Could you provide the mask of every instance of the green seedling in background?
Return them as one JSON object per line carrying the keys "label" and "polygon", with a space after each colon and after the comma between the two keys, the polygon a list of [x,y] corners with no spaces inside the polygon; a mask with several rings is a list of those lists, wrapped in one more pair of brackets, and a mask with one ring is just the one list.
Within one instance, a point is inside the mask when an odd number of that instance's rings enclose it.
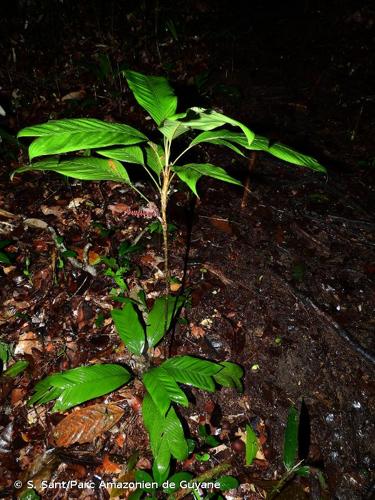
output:
{"label": "green seedling in background", "polygon": [[12,243],[10,240],[2,240],[4,241],[0,241],[0,264],[11,265],[12,263],[12,255],[4,249]]}

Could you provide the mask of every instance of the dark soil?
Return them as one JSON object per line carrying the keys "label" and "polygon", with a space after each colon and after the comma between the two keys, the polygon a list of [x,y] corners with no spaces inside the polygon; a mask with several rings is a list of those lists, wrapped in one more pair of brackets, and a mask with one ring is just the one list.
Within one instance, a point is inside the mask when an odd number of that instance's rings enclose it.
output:
{"label": "dark soil", "polygon": [[[186,2],[41,2],[10,2],[0,45],[3,63],[0,73],[0,104],[6,111],[0,126],[12,136],[22,127],[54,118],[86,116],[125,122],[153,133],[117,71],[124,66],[150,74],[167,74],[181,96],[181,108],[199,104],[215,107],[249,125],[252,129],[316,157],[329,169],[326,177],[258,154],[250,174],[250,192],[209,180],[199,184],[200,199],[196,202],[179,187],[171,201],[170,216],[177,229],[171,244],[171,274],[183,278],[191,294],[191,306],[182,312],[188,321],[175,326],[171,354],[190,354],[217,361],[230,360],[243,366],[246,375],[243,395],[225,388],[210,396],[194,391],[195,404],[182,413],[194,438],[198,422],[207,422],[226,446],[207,463],[192,461],[183,465],[195,475],[228,460],[242,485],[226,498],[262,499],[271,481],[283,475],[283,439],[289,406],[302,408],[300,458],[326,478],[327,488],[320,486],[315,476],[288,484],[279,498],[332,498],[353,500],[372,497],[374,490],[373,462],[374,458],[374,286],[375,264],[374,174],[375,170],[373,64],[375,11],[368,2],[290,2],[286,5],[254,1],[245,10],[234,2],[197,0]],[[116,427],[89,444],[54,449],[51,431],[63,415],[50,415],[47,404],[33,410],[26,406],[36,381],[52,373],[97,361],[129,364],[130,360],[109,319],[113,302],[108,295],[114,284],[99,264],[96,277],[66,262],[59,268],[59,255],[49,230],[25,226],[24,218],[39,218],[61,235],[67,248],[82,252],[88,242],[95,254],[116,257],[120,241],[135,239],[149,222],[126,214],[119,203],[136,210],[143,204],[131,191],[113,183],[80,183],[51,174],[31,173],[9,179],[10,174],[27,156],[9,136],[2,141],[0,200],[0,216],[1,240],[12,240],[7,250],[14,254],[13,265],[0,267],[1,339],[15,347],[15,359],[27,359],[31,364],[21,376],[0,381],[0,396],[4,411],[0,417],[0,497],[17,498],[12,485],[16,479],[81,480],[117,477],[131,455],[138,450],[140,468],[149,468],[151,456],[138,408],[144,391],[136,382],[110,395],[107,400],[120,403],[126,412]],[[144,236],[144,249],[132,257],[133,267],[126,278],[131,289],[142,284],[150,300],[162,292],[160,236]],[[199,152],[201,158],[229,169],[234,176],[246,182],[249,161],[234,159],[225,150],[203,146]],[[264,454],[249,468],[244,467],[244,450],[238,434],[249,422],[258,433]],[[42,498],[108,498],[107,490],[53,490],[42,492]],[[167,346],[162,343],[155,357],[167,356]],[[111,471],[108,460],[120,466]]]}

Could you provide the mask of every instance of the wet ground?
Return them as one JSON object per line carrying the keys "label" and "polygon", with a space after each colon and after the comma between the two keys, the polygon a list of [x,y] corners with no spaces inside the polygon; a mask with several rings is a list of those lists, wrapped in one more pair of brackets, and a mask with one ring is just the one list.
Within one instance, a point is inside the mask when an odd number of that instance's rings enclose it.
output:
{"label": "wet ground", "polygon": [[[373,364],[375,241],[374,199],[373,94],[374,69],[369,58],[373,47],[374,11],[347,1],[341,10],[307,2],[281,12],[277,8],[266,10],[260,1],[241,15],[224,2],[213,8],[209,2],[199,1],[147,9],[147,2],[117,10],[114,2],[109,13],[96,6],[86,16],[83,2],[78,13],[68,4],[36,13],[26,7],[14,13],[2,45],[8,68],[1,70],[1,96],[8,113],[2,124],[10,134],[24,126],[58,117],[91,116],[122,121],[150,129],[115,71],[122,65],[148,73],[168,73],[186,105],[207,104],[243,121],[256,131],[311,153],[327,166],[327,176],[288,166],[266,156],[256,155],[249,179],[250,195],[239,188],[210,181],[200,183],[197,203],[179,190],[171,200],[170,217],[177,227],[171,243],[171,273],[181,278],[186,267],[186,287],[191,290],[191,306],[182,313],[187,321],[176,326],[171,349],[173,354],[191,354],[219,361],[226,359],[242,364],[246,373],[244,395],[226,388],[208,398],[196,391],[196,404],[183,413],[194,437],[198,422],[208,422],[225,446],[206,464],[188,463],[183,466],[196,474],[223,461],[229,461],[242,486],[230,496],[251,499],[265,498],[266,481],[281,477],[283,440],[288,410],[292,403],[303,408],[303,437],[299,454],[315,469],[323,471],[329,493],[313,480],[301,479],[284,490],[284,498],[316,498],[359,499],[373,495],[374,411]],[[91,444],[54,449],[50,432],[61,416],[50,416],[44,407],[34,414],[24,406],[37,378],[91,361],[128,363],[129,359],[110,323],[112,279],[103,275],[104,265],[98,265],[96,277],[65,262],[59,268],[60,256],[48,228],[24,226],[24,218],[37,218],[62,236],[66,247],[81,254],[89,241],[93,262],[98,254],[115,257],[120,241],[136,239],[148,221],[126,215],[128,208],[137,209],[142,203],[129,191],[114,183],[84,184],[52,175],[28,174],[9,182],[9,174],[25,155],[9,139],[1,144],[3,158],[1,166],[0,208],[14,215],[0,214],[1,240],[10,239],[14,260],[1,271],[1,339],[16,346],[16,359],[28,359],[31,365],[21,377],[1,382],[2,408],[0,435],[3,496],[11,498],[12,481],[30,477],[31,472],[54,479],[111,477],[137,448],[144,469],[151,458],[138,411],[142,388],[136,384],[115,393],[110,400],[124,404],[125,415],[112,433],[105,433]],[[162,289],[160,238],[156,234],[143,237],[144,249],[132,257],[133,267],[127,278],[131,288],[141,283],[152,297]],[[235,159],[223,150],[201,147],[200,157],[230,170],[233,175],[246,182],[249,162]],[[245,468],[239,433],[249,421],[260,436],[263,453],[252,468]],[[44,493],[43,498],[64,498],[60,491]],[[91,493],[76,492],[71,497],[83,498]],[[156,356],[167,354],[163,344]]]}

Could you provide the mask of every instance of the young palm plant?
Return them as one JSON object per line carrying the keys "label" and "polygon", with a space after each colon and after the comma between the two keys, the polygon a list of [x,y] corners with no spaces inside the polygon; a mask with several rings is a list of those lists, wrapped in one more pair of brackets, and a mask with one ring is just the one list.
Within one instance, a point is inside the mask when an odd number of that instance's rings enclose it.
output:
{"label": "young palm plant", "polygon": [[[149,434],[151,449],[154,457],[153,476],[160,484],[169,476],[171,459],[184,460],[188,454],[188,445],[181,423],[175,410],[175,405],[188,406],[187,396],[179,384],[188,385],[208,391],[215,391],[217,385],[241,389],[243,372],[239,366],[227,361],[218,363],[189,356],[178,356],[167,359],[161,365],[153,367],[148,356],[150,349],[162,340],[183,303],[183,299],[169,294],[168,218],[167,211],[173,181],[177,178],[184,183],[197,195],[197,182],[204,176],[239,185],[239,181],[230,176],[224,169],[209,163],[182,163],[184,155],[202,142],[226,147],[240,155],[245,155],[246,150],[261,150],[294,164],[325,173],[325,168],[314,159],[279,143],[271,144],[266,138],[255,135],[246,125],[214,110],[194,107],[176,115],[177,98],[167,80],[163,77],[147,76],[134,71],[125,71],[124,74],[137,102],[148,112],[162,135],[158,145],[140,131],[128,125],[87,118],[52,120],[46,123],[25,128],[19,132],[18,137],[33,137],[29,150],[30,164],[17,169],[14,174],[29,171],[54,171],[75,179],[98,181],[108,180],[126,184],[138,193],[148,205],[148,210],[158,218],[162,225],[166,295],[156,299],[150,311],[145,301],[123,298],[124,306],[111,312],[118,333],[130,352],[138,358],[144,358],[138,373],[146,389],[142,410],[144,422]],[[56,400],[52,411],[65,411],[74,406],[108,393],[129,382],[133,374],[119,364],[100,364],[75,368],[57,374],[53,374],[38,382],[29,404],[40,404]],[[133,183],[124,164],[140,165],[148,175],[158,194],[158,207]],[[173,149],[174,141],[185,134],[188,138],[187,146],[176,154]]]}
{"label": "young palm plant", "polygon": [[[172,182],[176,176],[197,195],[197,182],[203,176],[208,176],[225,182],[240,185],[239,181],[230,176],[223,168],[207,163],[193,163],[183,164],[182,159],[187,152],[201,143],[208,143],[227,147],[243,157],[246,150],[264,151],[293,164],[324,172],[325,168],[314,159],[279,143],[271,144],[268,139],[256,135],[245,125],[240,122],[214,110],[194,107],[176,115],[177,99],[171,86],[164,77],[147,76],[137,72],[128,70],[124,74],[137,102],[145,109],[154,121],[161,134],[161,140],[159,144],[153,142],[144,134],[131,126],[88,118],[54,120],[46,123],[25,128],[19,132],[18,137],[36,137],[29,146],[29,156],[31,163],[16,170],[13,175],[30,170],[54,171],[76,179],[97,181],[108,180],[127,184],[139,194],[147,203],[149,208],[155,205],[133,184],[123,163],[134,164],[143,167],[157,191],[159,200],[159,210],[153,213],[159,218],[162,227],[165,276],[167,295],[169,291],[168,222],[167,211]],[[176,139],[191,131],[199,133],[188,143],[187,147],[173,156],[172,145]],[[34,162],[34,158],[47,157]],[[73,157],[66,154],[76,153]]]}

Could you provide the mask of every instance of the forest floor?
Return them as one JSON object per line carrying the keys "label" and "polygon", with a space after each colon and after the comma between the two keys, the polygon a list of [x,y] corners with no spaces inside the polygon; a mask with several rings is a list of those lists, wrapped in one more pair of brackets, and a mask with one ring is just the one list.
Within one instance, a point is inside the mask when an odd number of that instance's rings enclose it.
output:
{"label": "forest floor", "polygon": [[[226,388],[209,395],[194,391],[195,404],[182,412],[193,437],[197,437],[198,423],[207,423],[223,445],[210,451],[210,462],[188,461],[182,467],[196,474],[228,460],[241,485],[226,498],[262,499],[273,480],[283,475],[283,441],[289,406],[302,407],[303,436],[299,453],[312,468],[323,472],[327,485],[323,487],[315,478],[294,480],[278,498],[332,498],[356,500],[373,495],[374,423],[374,314],[375,242],[374,193],[375,153],[373,146],[375,72],[368,59],[372,51],[374,14],[369,8],[355,9],[348,3],[341,13],[297,10],[290,18],[264,12],[256,1],[250,22],[221,6],[211,10],[209,2],[195,1],[188,7],[181,1],[164,7],[155,15],[138,6],[105,14],[96,6],[88,15],[83,1],[79,13],[60,3],[56,13],[48,9],[40,15],[26,11],[17,12],[1,45],[8,68],[1,68],[1,95],[10,105],[0,127],[14,135],[20,128],[54,118],[87,116],[128,123],[153,135],[151,122],[145,120],[118,71],[124,66],[150,74],[167,74],[182,98],[181,107],[206,104],[241,120],[254,130],[314,156],[328,168],[327,176],[288,165],[258,153],[250,175],[250,194],[244,195],[243,189],[211,180],[200,183],[196,202],[178,186],[171,200],[170,220],[177,227],[171,238],[171,274],[182,280],[191,292],[191,307],[185,307],[173,334],[172,353],[239,363],[245,370],[244,394]],[[140,468],[150,468],[151,454],[139,411],[143,388],[135,383],[104,398],[121,405],[125,413],[115,427],[87,443],[54,448],[53,429],[64,415],[48,413],[48,404],[32,409],[26,405],[36,381],[52,373],[98,361],[128,364],[129,356],[115,333],[110,313],[114,305],[110,293],[115,284],[98,257],[117,257],[121,241],[134,241],[150,222],[127,213],[143,206],[131,190],[112,182],[90,183],[64,179],[56,174],[28,173],[10,180],[10,173],[26,159],[26,152],[10,137],[4,137],[1,146],[0,241],[7,240],[11,263],[0,265],[0,339],[13,347],[14,360],[27,359],[29,367],[17,377],[0,379],[0,396],[3,412],[0,418],[0,497],[12,498],[15,479],[60,480],[122,477],[123,465],[137,450]],[[141,285],[150,301],[162,292],[162,253],[160,235],[146,231],[140,239],[141,250],[131,255],[131,265],[125,279],[130,288]],[[203,146],[199,157],[228,169],[236,177],[245,182],[248,172],[248,160],[238,159],[221,149]],[[244,450],[239,438],[248,423],[257,431],[262,449],[252,467],[244,467]],[[96,277],[74,266],[58,252],[51,230],[82,260],[86,244],[91,244],[87,257],[96,269]],[[42,492],[43,498],[109,498],[106,491],[53,490]],[[154,194],[134,168],[133,176],[153,198]],[[162,344],[154,355],[163,360],[167,348]]]}

